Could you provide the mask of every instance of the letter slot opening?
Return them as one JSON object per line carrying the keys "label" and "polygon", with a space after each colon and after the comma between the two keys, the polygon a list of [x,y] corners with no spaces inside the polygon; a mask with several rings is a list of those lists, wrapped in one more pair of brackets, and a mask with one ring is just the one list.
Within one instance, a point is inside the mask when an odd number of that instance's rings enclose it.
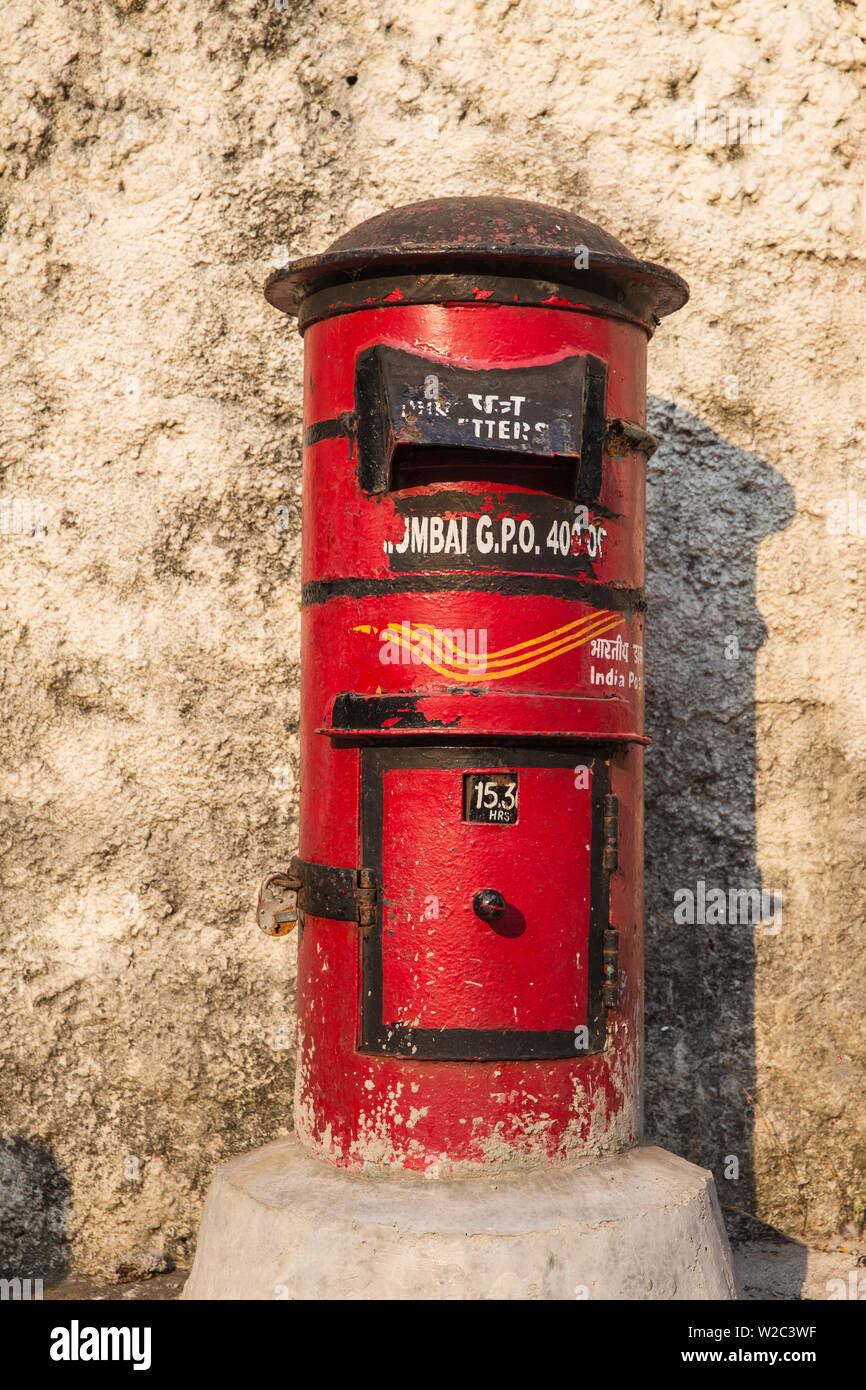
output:
{"label": "letter slot opening", "polygon": [[453,449],[441,446],[397,444],[392,455],[390,491],[398,491],[438,484],[477,482],[539,492],[566,499],[573,499],[576,495],[578,469],[574,458],[548,457],[485,449]]}
{"label": "letter slot opening", "polygon": [[566,499],[594,500],[599,494],[605,423],[606,368],[592,355],[574,355],[550,364],[519,368],[473,370],[377,344],[359,354],[355,376],[359,483],[365,492],[399,491],[436,484],[478,482],[542,492]]}

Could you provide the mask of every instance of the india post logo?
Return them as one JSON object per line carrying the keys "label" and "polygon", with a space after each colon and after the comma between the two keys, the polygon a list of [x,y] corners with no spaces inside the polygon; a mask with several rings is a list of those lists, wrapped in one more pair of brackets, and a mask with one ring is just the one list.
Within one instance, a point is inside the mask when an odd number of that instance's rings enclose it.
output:
{"label": "india post logo", "polygon": [[605,611],[593,613],[566,625],[520,643],[494,651],[488,651],[488,629],[439,629],[427,624],[413,623],[407,620],[389,623],[381,629],[370,625],[356,626],[353,631],[376,636],[379,642],[379,660],[384,665],[424,665],[452,682],[470,683],[482,675],[489,681],[511,677],[538,667],[590,642],[624,623],[626,617]]}

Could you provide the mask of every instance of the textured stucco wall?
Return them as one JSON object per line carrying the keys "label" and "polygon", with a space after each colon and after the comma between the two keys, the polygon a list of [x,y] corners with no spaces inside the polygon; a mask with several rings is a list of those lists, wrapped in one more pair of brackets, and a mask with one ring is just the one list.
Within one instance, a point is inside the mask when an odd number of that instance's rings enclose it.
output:
{"label": "textured stucco wall", "polygon": [[[283,252],[317,250],[351,224],[391,204],[434,195],[503,192],[572,207],[691,280],[692,303],[661,329],[651,349],[652,423],[666,440],[650,467],[648,706],[655,746],[647,757],[648,1126],[651,1137],[716,1169],[722,1201],[797,1233],[835,1231],[863,1217],[864,895],[866,456],[864,381],[864,10],[842,0],[658,0],[471,0],[323,3],[7,0],[0,13],[0,283],[3,297],[0,522],[2,693],[0,1250],[21,1275],[69,1258],[80,1267],[139,1246],[186,1254],[213,1164],[290,1128],[294,947],[260,937],[250,915],[256,880],[292,847],[296,801],[300,339],[261,299],[262,280]],[[783,892],[782,930],[676,926],[673,893],[698,882]],[[765,142],[731,143],[731,119],[763,111]],[[687,117],[722,110],[728,144],[717,145]],[[722,1176],[728,1155],[739,1158],[739,1180]]]}

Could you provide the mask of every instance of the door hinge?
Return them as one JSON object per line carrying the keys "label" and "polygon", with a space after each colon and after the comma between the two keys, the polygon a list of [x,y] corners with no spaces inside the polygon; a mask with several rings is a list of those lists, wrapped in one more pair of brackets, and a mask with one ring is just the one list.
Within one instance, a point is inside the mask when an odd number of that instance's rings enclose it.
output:
{"label": "door hinge", "polygon": [[613,1008],[618,1005],[619,993],[619,931],[609,926],[604,932],[603,949],[603,968],[604,972],[603,995],[603,1003],[606,1008]]}
{"label": "door hinge", "polygon": [[377,905],[377,888],[374,870],[363,868],[358,871],[357,904],[357,921],[362,930],[367,930],[375,924]]}
{"label": "door hinge", "polygon": [[619,458],[632,451],[643,453],[647,460],[659,446],[660,440],[646,429],[633,423],[617,417],[609,417],[606,421],[606,430],[605,447],[611,456]]}
{"label": "door hinge", "polygon": [[603,819],[603,867],[608,873],[616,870],[618,866],[618,825],[619,807],[618,796],[609,794],[604,796]]}

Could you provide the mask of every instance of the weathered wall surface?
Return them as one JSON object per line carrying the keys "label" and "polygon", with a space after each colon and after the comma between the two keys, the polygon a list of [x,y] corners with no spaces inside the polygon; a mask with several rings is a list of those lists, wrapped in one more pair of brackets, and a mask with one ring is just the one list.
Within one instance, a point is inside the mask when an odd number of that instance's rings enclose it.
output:
{"label": "weathered wall surface", "polygon": [[[863,7],[823,0],[677,0],[663,4],[562,0],[330,3],[7,0],[0,16],[0,279],[3,295],[0,538],[3,685],[0,1248],[21,1275],[69,1258],[80,1267],[144,1244],[184,1257],[214,1163],[290,1128],[293,947],[259,937],[250,913],[256,879],[292,847],[296,799],[300,345],[293,326],[265,306],[260,286],[281,250],[316,251],[351,224],[391,204],[440,194],[504,192],[574,208],[692,281],[692,303],[660,330],[651,350],[652,421],[666,442],[651,464],[648,813],[648,1114],[651,1137],[716,1169],[722,1201],[795,1232],[831,1233],[863,1217],[864,897],[866,450],[862,347],[866,104]],[[782,891],[781,926],[677,925],[673,893],[698,884]],[[760,123],[744,144],[732,129],[744,110]]]}

